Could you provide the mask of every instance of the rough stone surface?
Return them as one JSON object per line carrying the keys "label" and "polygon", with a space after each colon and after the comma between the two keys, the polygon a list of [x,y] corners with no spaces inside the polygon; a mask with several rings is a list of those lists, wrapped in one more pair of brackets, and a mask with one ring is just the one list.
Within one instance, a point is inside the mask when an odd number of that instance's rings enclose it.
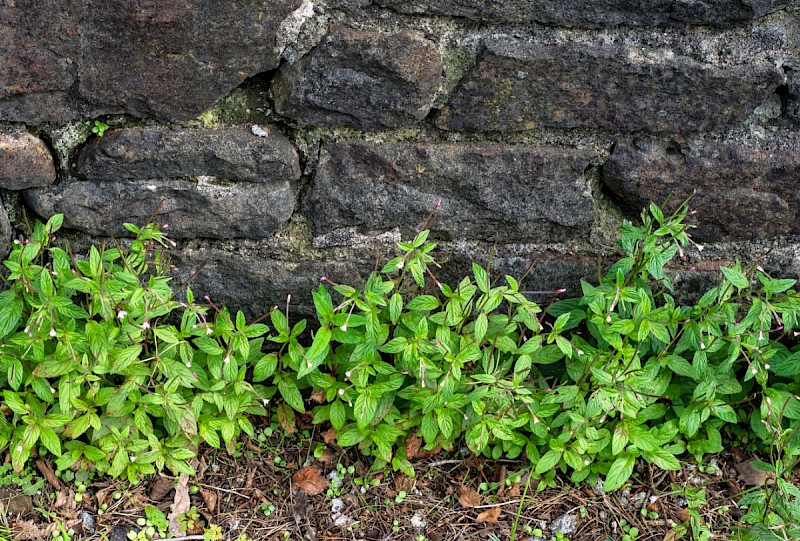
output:
{"label": "rough stone surface", "polygon": [[477,21],[493,23],[513,23],[536,22],[574,27],[639,26],[671,26],[704,25],[727,27],[744,24],[754,19],[779,10],[800,5],[797,0],[707,0],[689,1],[659,0],[572,0],[565,2],[554,2],[549,0],[486,1],[480,0],[376,0],[377,4],[391,8],[401,13],[418,14],[430,14],[468,18]]}
{"label": "rough stone surface", "polygon": [[588,152],[555,147],[484,144],[375,144],[360,142],[341,142],[324,145],[307,204],[318,238],[333,234],[341,228],[356,227],[361,231],[386,231],[399,227],[405,231],[414,230],[441,199],[441,208],[437,211],[433,229],[454,239],[468,238],[501,241],[555,242],[588,234],[596,213],[589,184],[583,172],[591,166],[593,156]]}
{"label": "rough stone surface", "polygon": [[285,182],[300,179],[300,168],[297,152],[288,140],[273,126],[260,126],[255,130],[250,127],[211,129],[174,130],[163,128],[135,128],[109,131],[101,138],[95,137],[80,150],[77,157],[77,176],[91,180],[104,180],[177,178],[211,176],[223,179],[250,182]]}
{"label": "rough stone surface", "polygon": [[0,259],[5,260],[11,250],[12,235],[13,233],[8,215],[2,201],[0,201]]}
{"label": "rough stone surface", "polygon": [[25,191],[25,200],[38,215],[48,217],[55,213],[65,213],[64,226],[95,235],[128,235],[122,226],[124,222],[143,223],[155,212],[157,221],[169,224],[169,235],[174,238],[261,238],[270,236],[291,217],[294,207],[295,193],[287,180],[265,183],[230,182],[211,177],[198,177],[195,181],[172,179],[121,181],[107,181],[101,180],[81,181],[69,180],[51,188]]}
{"label": "rough stone surface", "polygon": [[687,57],[675,56],[669,51],[619,45],[599,46],[577,45],[540,45],[505,38],[488,43],[477,64],[465,77],[436,122],[445,129],[478,132],[492,131],[513,132],[542,127],[571,128],[600,128],[615,131],[689,132],[723,129],[740,123],[784,81],[783,72],[771,64],[755,61],[748,65],[727,67],[701,63]]}
{"label": "rough stone surface", "polygon": [[19,190],[34,187],[51,185],[57,178],[52,156],[43,141],[37,137],[27,132],[19,130],[0,130],[0,187],[9,190]]}
{"label": "rough stone surface", "polygon": [[[393,245],[380,242],[354,249],[341,247],[318,250],[258,245],[250,241],[239,242],[219,241],[209,244],[190,243],[172,256],[180,271],[182,280],[187,278],[202,266],[202,270],[193,277],[191,287],[197,298],[209,294],[214,302],[223,302],[243,309],[250,317],[258,317],[275,305],[284,309],[288,293],[292,295],[290,313],[296,318],[313,316],[315,312],[311,295],[318,287],[322,275],[337,283],[361,286],[375,266],[375,253],[380,252],[388,258],[394,253]],[[486,263],[490,258],[492,276],[508,275],[519,277],[529,271],[522,285],[523,289],[540,292],[531,297],[538,302],[546,303],[554,298],[545,292],[566,287],[569,292],[579,292],[581,279],[594,279],[597,275],[597,261],[592,257],[554,252],[539,245],[496,245],[492,243],[444,242],[440,243],[432,255],[443,264],[436,276],[445,283],[454,284],[465,276],[470,275],[472,262]]]}
{"label": "rough stone surface", "polygon": [[136,116],[177,119],[193,118],[224,96],[248,77],[278,67],[281,52],[277,38],[283,23],[303,0],[277,0],[255,3],[244,0],[218,2],[211,0],[145,1],[134,4],[123,0],[46,0],[41,2],[24,1],[4,2],[0,8],[0,55],[4,60],[0,72],[0,119],[33,122],[70,119],[101,114],[124,113]]}
{"label": "rough stone surface", "polygon": [[407,32],[389,34],[336,27],[303,59],[279,70],[272,87],[277,112],[298,121],[301,125],[349,126],[367,130],[394,128],[410,125],[423,119],[430,110],[437,91],[443,80],[443,66],[441,57],[434,43]]}
{"label": "rough stone surface", "polygon": [[800,193],[797,188],[800,177],[800,137],[792,135],[780,139],[778,144],[755,147],[738,143],[687,142],[681,138],[677,140],[640,138],[631,143],[618,143],[604,169],[604,179],[607,190],[633,214],[651,201],[661,205],[669,195],[673,202],[680,202],[696,191],[691,204],[696,211],[697,229],[692,233],[695,238],[706,241],[729,239],[753,239],[800,233]]}

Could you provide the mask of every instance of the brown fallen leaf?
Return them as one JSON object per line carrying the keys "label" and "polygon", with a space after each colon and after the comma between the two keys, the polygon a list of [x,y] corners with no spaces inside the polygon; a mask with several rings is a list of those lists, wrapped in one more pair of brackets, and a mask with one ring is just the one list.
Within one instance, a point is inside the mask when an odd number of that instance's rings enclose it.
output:
{"label": "brown fallen leaf", "polygon": [[332,442],[336,439],[336,432],[335,428],[331,427],[325,432],[323,436],[323,440],[326,445],[331,443]]}
{"label": "brown fallen leaf", "polygon": [[170,508],[170,512],[168,516],[169,528],[170,533],[177,537],[182,534],[178,518],[186,513],[190,510],[191,505],[188,487],[189,477],[185,474],[180,474],[178,478],[178,482],[175,488],[175,495],[173,503]]}
{"label": "brown fallen leaf", "polygon": [[157,502],[163,500],[173,489],[174,481],[172,478],[161,476],[156,476],[153,481],[150,487],[149,496],[150,499]]}
{"label": "brown fallen leaf", "polygon": [[48,539],[52,537],[52,532],[57,530],[60,526],[56,521],[39,527],[33,520],[22,520],[16,522],[14,539],[18,541],[24,541],[40,539]]}
{"label": "brown fallen leaf", "polygon": [[675,541],[677,540],[678,530],[673,529],[668,531],[665,535],[663,539],[663,541]]}
{"label": "brown fallen leaf", "polygon": [[217,491],[200,488],[199,491],[210,513],[214,513],[216,506],[218,498]]}
{"label": "brown fallen leaf", "polygon": [[774,474],[769,472],[765,472],[756,468],[753,464],[753,460],[746,461],[736,464],[735,467],[739,475],[739,480],[743,482],[746,485],[755,486],[760,485],[765,483],[767,479],[773,478]]}
{"label": "brown fallen leaf", "polygon": [[295,433],[296,427],[296,420],[294,412],[287,404],[281,404],[278,408],[278,419],[279,423],[285,432],[290,435]]}
{"label": "brown fallen leaf", "polygon": [[458,500],[462,507],[469,508],[477,507],[481,502],[481,497],[476,491],[472,490],[465,486],[462,485],[458,487]]}
{"label": "brown fallen leaf", "polygon": [[476,523],[491,523],[495,524],[498,523],[501,512],[500,507],[493,507],[479,514],[476,519]]}
{"label": "brown fallen leaf", "polygon": [[407,460],[414,460],[417,456],[421,447],[423,440],[415,434],[407,438],[405,446]]}
{"label": "brown fallen leaf", "polygon": [[292,479],[295,486],[303,491],[307,495],[312,496],[320,493],[327,489],[328,485],[328,481],[320,475],[319,470],[313,466],[309,466],[303,468],[293,475]]}
{"label": "brown fallen leaf", "polygon": [[689,511],[687,510],[689,509],[680,509],[675,512],[675,517],[677,521],[683,523],[683,522],[687,522],[689,521],[691,516]]}
{"label": "brown fallen leaf", "polygon": [[310,399],[317,403],[321,404],[327,401],[326,391],[320,389],[316,389],[311,393]]}

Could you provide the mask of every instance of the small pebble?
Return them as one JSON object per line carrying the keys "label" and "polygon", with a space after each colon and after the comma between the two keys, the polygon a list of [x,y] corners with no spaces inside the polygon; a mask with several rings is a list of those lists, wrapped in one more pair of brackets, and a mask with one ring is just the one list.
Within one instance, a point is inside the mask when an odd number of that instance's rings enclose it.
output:
{"label": "small pebble", "polygon": [[410,520],[411,525],[415,530],[421,530],[427,527],[427,522],[419,513],[415,513]]}

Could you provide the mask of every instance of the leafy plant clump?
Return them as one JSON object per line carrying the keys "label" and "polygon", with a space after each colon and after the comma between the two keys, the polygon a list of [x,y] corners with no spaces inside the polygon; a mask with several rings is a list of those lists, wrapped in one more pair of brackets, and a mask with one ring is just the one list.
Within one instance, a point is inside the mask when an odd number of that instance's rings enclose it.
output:
{"label": "leafy plant clump", "polygon": [[[197,302],[188,288],[185,302],[177,301],[160,248],[170,243],[158,227],[125,225],[136,237],[129,248],[92,248],[82,260],[52,242],[62,217],[35,226],[30,241],[16,243],[6,263],[8,289],[0,294],[0,369],[7,375],[0,384],[6,404],[0,407],[0,448],[8,446],[14,468],[20,470],[32,455],[53,455],[60,470],[88,468],[133,482],[159,469],[188,473],[201,442],[234,452],[242,434],[255,435],[250,418],[274,412],[285,429],[292,430],[296,414],[311,414],[316,424],[330,423],[340,446],[354,446],[374,457],[377,468],[388,464],[413,475],[405,444],[420,438],[425,448],[453,449],[463,441],[474,454],[529,458],[542,487],[552,485],[557,471],[569,473],[573,482],[603,482],[608,492],[624,485],[641,459],[668,471],[681,468],[678,458],[687,451],[698,459],[723,450],[723,436],[747,428],[776,452],[781,474],[794,468],[798,454],[800,352],[785,345],[797,328],[800,299],[793,280],[773,279],[758,265],[723,267],[719,284],[691,306],[677,303],[665,267],[689,242],[685,204],[668,217],[654,204],[642,213],[642,224],[622,226],[620,244],[623,254],[596,286],[583,281],[581,297],[554,303],[543,310],[511,275],[498,278],[478,264],[454,287],[438,281],[427,230],[398,245],[397,255],[369,277],[362,289],[324,279],[313,296],[317,319],[307,341],[305,319],[291,326],[287,313],[276,309],[268,313],[271,325],[247,323],[243,314]],[[768,507],[775,494],[751,497],[753,507]],[[788,502],[797,496],[788,486],[778,485]]]}

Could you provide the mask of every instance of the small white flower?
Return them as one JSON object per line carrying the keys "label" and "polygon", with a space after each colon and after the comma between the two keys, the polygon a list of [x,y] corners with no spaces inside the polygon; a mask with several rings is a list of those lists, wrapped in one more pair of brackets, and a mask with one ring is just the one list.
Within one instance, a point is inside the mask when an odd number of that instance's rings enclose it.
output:
{"label": "small white flower", "polygon": [[16,449],[16,450],[18,453],[23,451],[23,447],[22,445],[18,445]]}
{"label": "small white flower", "polygon": [[533,419],[533,423],[536,424],[540,422],[540,421],[537,416],[534,416]]}
{"label": "small white flower", "polygon": [[50,337],[55,338],[57,334],[55,329],[51,327],[50,331],[49,333]]}
{"label": "small white flower", "polygon": [[230,363],[230,356],[228,355],[226,355],[223,360],[224,364],[226,364],[226,365]]}
{"label": "small white flower", "polygon": [[206,334],[209,335],[213,332],[210,326],[210,325],[206,327]]}
{"label": "small white flower", "polygon": [[698,244],[696,244],[696,247],[701,253],[704,249],[704,245]]}
{"label": "small white flower", "polygon": [[268,405],[270,401],[269,399],[265,398],[263,398],[262,401],[263,405]]}
{"label": "small white flower", "polygon": [[770,369],[770,365],[767,363],[765,363],[764,366],[765,370],[769,370]]}
{"label": "small white flower", "polygon": [[764,270],[762,266],[761,265],[757,265],[756,268],[758,271],[763,272],[764,272]]}
{"label": "small white flower", "polygon": [[347,326],[348,325],[344,324],[340,327],[340,329],[342,332],[346,332],[347,330]]}
{"label": "small white flower", "polygon": [[424,388],[426,387],[425,381],[423,379],[421,382],[421,387]]}
{"label": "small white flower", "polygon": [[590,464],[590,460],[586,459],[584,461],[584,465],[588,465]]}
{"label": "small white flower", "polygon": [[142,328],[144,329],[148,329],[151,328],[150,324],[148,320],[145,320],[142,324]]}
{"label": "small white flower", "polygon": [[129,460],[130,458],[130,462],[135,462],[138,457],[135,455],[130,455]]}
{"label": "small white flower", "polygon": [[121,320],[125,318],[128,314],[125,310],[120,309],[117,314],[117,318]]}
{"label": "small white flower", "polygon": [[52,387],[50,387],[50,391],[53,395],[54,394],[56,393],[56,389]]}
{"label": "small white flower", "polygon": [[347,371],[345,374],[346,378],[350,378],[352,373],[350,372],[352,371]]}
{"label": "small white flower", "polygon": [[338,391],[338,393],[340,396],[344,395],[345,391],[344,389],[340,388]]}
{"label": "small white flower", "polygon": [[751,371],[753,375],[757,374],[757,369],[756,367],[752,367]]}
{"label": "small white flower", "polygon": [[610,314],[608,314],[606,318],[606,322],[610,324],[612,319]]}
{"label": "small white flower", "polygon": [[581,349],[577,349],[577,353],[579,356],[584,355],[584,353]]}
{"label": "small white flower", "polygon": [[403,269],[404,265],[404,261],[401,259],[396,265],[396,269],[398,270]]}
{"label": "small white flower", "polygon": [[760,330],[758,338],[759,340],[763,340],[764,339],[764,335],[762,330],[761,332]]}
{"label": "small white flower", "polygon": [[186,367],[189,368],[191,368],[192,364],[191,361],[187,361],[186,363]]}
{"label": "small white flower", "polygon": [[706,346],[704,342],[701,341],[700,344],[700,348],[701,350],[705,350]]}

